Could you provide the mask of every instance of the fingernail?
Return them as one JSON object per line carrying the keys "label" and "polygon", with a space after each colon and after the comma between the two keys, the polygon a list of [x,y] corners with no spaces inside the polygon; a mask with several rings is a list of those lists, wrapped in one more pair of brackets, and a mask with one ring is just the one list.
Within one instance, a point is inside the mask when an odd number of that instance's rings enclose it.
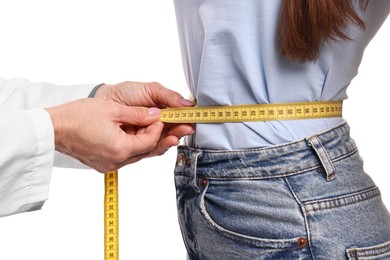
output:
{"label": "fingernail", "polygon": [[182,98],[184,99],[179,100],[179,102],[181,105],[188,106],[192,106],[195,104],[191,101],[189,100]]}
{"label": "fingernail", "polygon": [[150,116],[155,116],[160,115],[160,109],[152,107],[153,108],[148,108],[148,112]]}

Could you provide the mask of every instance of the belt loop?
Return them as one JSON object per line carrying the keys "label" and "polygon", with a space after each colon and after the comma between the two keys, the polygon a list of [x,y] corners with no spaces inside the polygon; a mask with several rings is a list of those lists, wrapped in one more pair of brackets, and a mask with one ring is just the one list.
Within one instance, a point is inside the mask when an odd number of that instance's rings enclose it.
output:
{"label": "belt loop", "polygon": [[190,165],[190,170],[189,168],[190,174],[190,179],[192,187],[193,188],[195,192],[200,193],[200,189],[197,180],[197,176],[196,172],[197,170],[197,162],[198,158],[200,158],[202,154],[202,152],[201,150],[198,150],[191,152]]}
{"label": "belt loop", "polygon": [[313,148],[317,155],[325,171],[326,175],[326,180],[329,181],[333,180],[336,176],[336,174],[334,166],[326,150],[317,136],[313,136],[306,138],[307,141],[309,146]]}

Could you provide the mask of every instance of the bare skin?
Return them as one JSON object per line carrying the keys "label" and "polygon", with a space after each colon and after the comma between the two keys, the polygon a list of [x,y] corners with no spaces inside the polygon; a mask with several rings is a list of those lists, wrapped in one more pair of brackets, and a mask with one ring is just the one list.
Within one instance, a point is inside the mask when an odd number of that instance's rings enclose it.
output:
{"label": "bare skin", "polygon": [[160,108],[188,106],[192,105],[191,101],[186,100],[179,94],[162,86],[158,83],[123,82],[118,84],[101,86],[93,99],[82,99],[47,109],[51,117],[55,133],[55,146],[57,151],[72,156],[92,168],[100,172],[104,172],[118,169],[123,166],[140,160],[146,157],[162,155],[171,147],[179,144],[179,139],[194,132],[193,126],[183,124],[164,124],[159,121]]}

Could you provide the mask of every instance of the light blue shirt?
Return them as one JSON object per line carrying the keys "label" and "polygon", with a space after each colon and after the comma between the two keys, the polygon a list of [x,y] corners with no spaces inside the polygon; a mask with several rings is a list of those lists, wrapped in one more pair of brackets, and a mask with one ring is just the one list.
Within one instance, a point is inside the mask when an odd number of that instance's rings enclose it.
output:
{"label": "light blue shirt", "polygon": [[[365,48],[390,12],[390,0],[370,0],[368,8],[361,15],[367,26],[367,31],[365,32],[352,25],[347,29],[352,41],[333,41],[325,43],[317,61],[310,63],[292,62],[279,55],[276,42],[276,33],[281,0],[174,0],[175,4],[184,71],[191,93],[200,106],[297,102],[331,100],[343,100],[347,98],[346,90],[352,79],[356,76]],[[193,146],[206,149],[240,149],[269,146],[294,141],[325,130],[343,122],[342,118],[325,119],[213,124],[196,124],[196,131],[190,142]]]}

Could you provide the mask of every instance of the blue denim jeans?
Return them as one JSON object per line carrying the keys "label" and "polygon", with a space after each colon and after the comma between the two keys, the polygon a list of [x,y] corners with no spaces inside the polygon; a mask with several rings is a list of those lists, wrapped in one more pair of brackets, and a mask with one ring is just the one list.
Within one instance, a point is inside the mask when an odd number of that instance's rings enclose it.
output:
{"label": "blue denim jeans", "polygon": [[363,164],[355,144],[349,135],[349,127],[346,123],[327,131],[299,141],[270,147],[235,151],[201,150],[182,146],[178,148],[178,157],[175,169],[175,178],[179,221],[189,259],[229,260],[234,259],[323,259],[327,260],[340,259],[390,259],[390,215],[381,200],[380,192],[372,180],[363,170]]}

